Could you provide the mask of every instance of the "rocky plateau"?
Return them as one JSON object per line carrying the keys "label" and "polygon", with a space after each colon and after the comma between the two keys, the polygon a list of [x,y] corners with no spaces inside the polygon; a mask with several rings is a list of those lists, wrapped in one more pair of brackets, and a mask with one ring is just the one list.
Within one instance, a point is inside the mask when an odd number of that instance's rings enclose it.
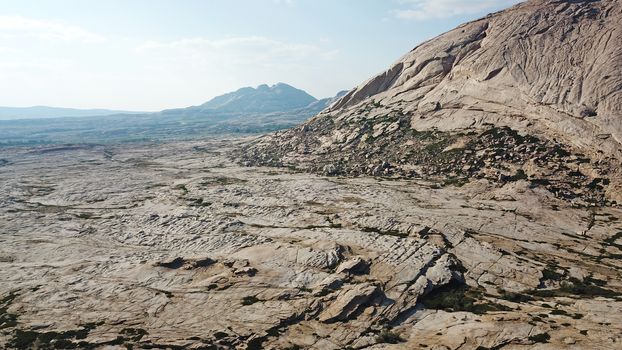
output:
{"label": "rocky plateau", "polygon": [[311,120],[293,129],[257,137],[234,137],[152,144],[82,145],[2,148],[0,156],[0,349],[432,349],[436,350],[617,349],[622,348],[622,35],[622,1],[532,0],[467,24],[418,46],[383,73],[353,89]]}
{"label": "rocky plateau", "polygon": [[9,349],[303,349],[386,349],[417,348],[444,349],[617,349],[622,341],[622,293],[622,210],[609,206],[577,206],[523,179],[501,186],[482,178],[459,187],[426,180],[364,177],[349,178],[313,175],[284,167],[247,167],[238,165],[229,155],[250,140],[248,139],[172,143],[160,145],[66,147],[4,150],[2,156],[7,161],[0,169],[0,240],[0,346]]}

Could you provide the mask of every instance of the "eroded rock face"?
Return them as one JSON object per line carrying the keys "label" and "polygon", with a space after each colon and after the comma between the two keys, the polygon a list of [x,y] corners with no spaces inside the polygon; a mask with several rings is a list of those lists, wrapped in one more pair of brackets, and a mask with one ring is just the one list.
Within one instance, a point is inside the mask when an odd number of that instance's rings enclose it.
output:
{"label": "eroded rock face", "polygon": [[351,319],[360,308],[369,302],[375,294],[379,291],[378,287],[368,283],[364,283],[344,288],[342,290],[336,298],[319,316],[319,321],[324,322],[347,321]]}
{"label": "eroded rock face", "polygon": [[402,58],[389,70],[358,87],[331,107],[331,111],[349,109],[371,98],[379,104],[391,107],[404,106],[404,112],[412,112],[412,126],[435,126],[443,131],[488,122],[515,125],[527,121],[564,136],[567,141],[578,144],[601,144],[593,138],[602,134],[611,134],[619,143],[622,139],[622,74],[620,70],[622,55],[619,48],[622,44],[621,1],[566,1],[532,0],[474,22],[469,23],[420,45]]}
{"label": "eroded rock face", "polygon": [[532,0],[464,25],[420,45],[407,54],[386,71],[359,86],[303,126],[261,139],[241,155],[250,164],[279,165],[284,164],[330,175],[417,176],[465,179],[482,178],[503,183],[519,175],[561,197],[582,202],[601,204],[606,200],[622,202],[622,53],[622,4],[620,0],[577,1]]}
{"label": "eroded rock face", "polygon": [[440,346],[450,349],[508,346],[529,348],[548,337],[549,347],[560,348],[573,341],[575,347],[613,349],[622,341],[620,314],[622,231],[620,209],[609,207],[580,208],[522,180],[500,187],[484,179],[461,186],[439,187],[427,181],[321,177],[281,168],[241,167],[231,162],[230,153],[248,141],[228,140],[140,147],[77,148],[45,153],[26,149],[4,150],[0,157],[11,160],[0,172],[0,348],[19,349],[32,347],[125,348],[251,348],[281,349],[296,346],[309,349],[376,348],[418,348]]}

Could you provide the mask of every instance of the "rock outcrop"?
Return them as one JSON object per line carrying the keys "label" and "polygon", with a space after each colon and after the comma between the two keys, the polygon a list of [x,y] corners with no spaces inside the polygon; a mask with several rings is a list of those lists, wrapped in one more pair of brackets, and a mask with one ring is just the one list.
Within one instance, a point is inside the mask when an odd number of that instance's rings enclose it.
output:
{"label": "rock outcrop", "polygon": [[0,157],[9,161],[0,171],[0,349],[94,348],[248,349],[441,348],[456,350],[484,348],[535,348],[537,342],[547,341],[550,348],[561,348],[572,342],[576,348],[617,349],[622,339],[621,297],[622,211],[613,207],[579,207],[521,179],[499,188],[484,178],[457,188],[423,180],[321,177],[284,168],[240,167],[231,161],[231,154],[248,140],[177,142],[154,146],[103,146],[5,150]]}
{"label": "rock outcrop", "polygon": [[[464,25],[420,45],[407,54],[386,71],[359,86],[307,123],[297,128],[261,139],[244,152],[243,158],[250,164],[293,165],[327,175],[436,176],[469,179],[486,178],[503,183],[517,175],[562,197],[600,204],[607,200],[622,202],[622,50],[622,4],[620,0],[586,1],[532,0]],[[590,193],[576,193],[575,188]]]}

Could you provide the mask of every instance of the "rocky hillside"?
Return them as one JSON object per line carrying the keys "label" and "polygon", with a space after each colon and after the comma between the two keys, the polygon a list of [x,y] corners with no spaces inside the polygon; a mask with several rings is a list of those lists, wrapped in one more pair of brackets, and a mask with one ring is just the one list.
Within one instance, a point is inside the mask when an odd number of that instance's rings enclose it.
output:
{"label": "rocky hillside", "polygon": [[387,70],[363,83],[306,124],[294,129],[263,138],[247,148],[243,156],[246,164],[287,165],[332,175],[375,175],[438,178],[441,182],[461,185],[477,178],[501,184],[523,180],[579,205],[622,202],[621,162],[622,148],[622,0],[588,1],[532,0],[466,24],[420,45],[404,56]]}

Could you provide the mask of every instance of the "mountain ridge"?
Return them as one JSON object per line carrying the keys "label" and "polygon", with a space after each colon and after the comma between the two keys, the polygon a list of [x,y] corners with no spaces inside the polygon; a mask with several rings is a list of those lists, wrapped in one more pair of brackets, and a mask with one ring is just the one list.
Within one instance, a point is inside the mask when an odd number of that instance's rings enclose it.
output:
{"label": "mountain ridge", "polygon": [[[159,112],[144,114],[115,114],[98,118],[86,117],[8,120],[0,120],[0,147],[9,146],[39,145],[65,143],[99,143],[185,139],[193,139],[213,135],[232,134],[253,134],[270,132],[285,129],[298,125],[326,108],[346,92],[341,92],[334,97],[317,100],[303,91],[282,83],[272,86],[260,85],[259,90],[263,90],[264,94],[276,91],[275,96],[284,90],[288,91],[281,100],[285,103],[280,105],[273,100],[270,108],[253,110],[247,108],[237,109],[226,103],[224,108],[206,108],[199,106],[166,110]],[[231,100],[237,92],[246,90],[246,99],[258,89],[244,88],[224,95]],[[292,93],[303,97],[293,104],[287,100]],[[256,103],[251,106],[261,106]]]}
{"label": "mountain ridge", "polygon": [[192,110],[204,113],[214,112],[263,114],[301,110],[308,108],[317,113],[327,107],[329,101],[334,102],[336,96],[320,99],[316,98],[302,90],[285,83],[280,82],[273,85],[261,84],[257,88],[249,87],[242,87],[237,90],[217,96],[200,105],[187,107],[167,109],[155,112],[130,111],[102,109],[83,109],[60,107],[41,106],[21,107],[10,107],[0,106],[0,120],[36,119],[98,117],[120,115],[170,114],[185,110]]}
{"label": "mountain ridge", "polygon": [[223,95],[218,96],[199,106],[205,109],[225,111],[236,111],[271,112],[291,110],[305,107],[318,100],[303,90],[294,87],[284,83],[278,83],[271,86],[264,84],[260,85],[256,88],[246,87],[237,90]]}
{"label": "mountain ridge", "polygon": [[199,117],[197,116],[214,117],[234,116],[236,117],[243,116],[284,114],[301,115],[296,120],[302,121],[328,108],[331,104],[344,95],[344,91],[339,92],[336,96],[320,99],[315,98],[303,90],[284,83],[278,83],[271,86],[264,84],[255,87],[243,87],[235,91],[219,95],[200,105],[173,109],[169,109],[158,112],[159,115],[170,116]]}

